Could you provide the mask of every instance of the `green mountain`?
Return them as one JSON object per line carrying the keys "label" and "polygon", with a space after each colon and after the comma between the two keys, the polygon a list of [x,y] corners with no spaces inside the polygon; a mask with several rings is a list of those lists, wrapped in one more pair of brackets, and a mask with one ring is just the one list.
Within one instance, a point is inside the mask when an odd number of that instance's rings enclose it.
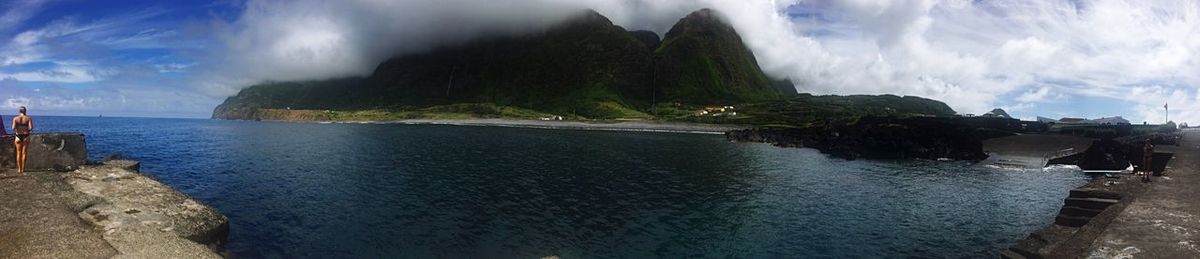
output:
{"label": "green mountain", "polygon": [[782,93],[773,88],[772,83],[760,69],[754,55],[745,45],[736,31],[713,11],[708,8],[692,13],[679,21],[666,35],[662,43],[655,51],[655,83],[660,89],[666,99],[674,101],[711,104],[730,103],[768,99],[778,96]]}
{"label": "green mountain", "polygon": [[590,118],[649,118],[648,112],[657,103],[669,102],[697,105],[716,105],[766,100],[796,92],[787,82],[772,82],[759,68],[750,50],[746,48],[734,29],[720,19],[714,11],[706,9],[695,12],[680,20],[662,41],[654,32],[625,30],[594,11],[588,11],[540,33],[517,36],[487,38],[458,46],[445,47],[424,53],[396,57],[381,63],[371,75],[365,78],[347,78],[300,82],[268,82],[245,88],[237,95],[229,98],[214,110],[213,119],[258,119],[257,112],[261,109],[289,109],[346,111],[369,110],[410,110],[442,105],[470,103],[532,110],[552,114]]}

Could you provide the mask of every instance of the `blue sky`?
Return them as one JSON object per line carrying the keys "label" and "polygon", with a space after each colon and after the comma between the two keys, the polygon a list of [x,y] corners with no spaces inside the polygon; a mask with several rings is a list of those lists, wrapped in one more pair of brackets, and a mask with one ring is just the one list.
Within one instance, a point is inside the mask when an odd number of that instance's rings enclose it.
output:
{"label": "blue sky", "polygon": [[133,1],[43,0],[6,0],[0,6],[0,113],[11,114],[15,106],[26,105],[39,114],[174,117],[207,117],[214,106],[246,85],[267,80],[300,80],[366,74],[385,58],[491,35],[537,32],[579,9],[593,8],[623,27],[664,33],[677,19],[698,8],[716,8],[739,31],[765,71],[776,77],[793,79],[800,91],[818,94],[890,94],[922,96],[942,100],[961,113],[981,113],[1000,106],[1019,118],[1123,116],[1133,121],[1161,122],[1163,103],[1171,103],[1172,117],[1178,121],[1200,121],[1200,106],[1196,88],[1200,79],[1200,1],[1082,0],[1023,0],[1001,1],[933,0],[517,0],[505,1],[459,0]]}
{"label": "blue sky", "polygon": [[239,9],[233,4],[215,4],[205,1],[18,1],[0,2],[0,72],[0,105],[6,109],[0,113],[11,114],[14,106],[25,105],[42,114],[71,115],[96,115],[100,114],[133,116],[194,117],[202,116],[219,98],[204,94],[192,86],[191,80],[197,80],[191,69],[198,65],[195,53],[202,53],[212,41],[202,34],[209,21],[234,18]]}

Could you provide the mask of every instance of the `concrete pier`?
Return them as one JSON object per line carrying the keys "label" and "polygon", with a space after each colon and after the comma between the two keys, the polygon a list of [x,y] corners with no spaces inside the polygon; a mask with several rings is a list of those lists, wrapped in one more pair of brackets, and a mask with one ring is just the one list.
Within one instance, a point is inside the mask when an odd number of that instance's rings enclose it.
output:
{"label": "concrete pier", "polygon": [[2,170],[0,174],[0,258],[110,258],[118,253],[103,239],[100,231],[82,222],[76,213],[58,199],[58,195],[40,184],[38,178],[47,172],[35,172],[28,176],[17,176],[13,170]]}
{"label": "concrete pier", "polygon": [[1200,196],[1200,143],[1200,131],[1186,129],[1180,146],[1159,145],[1155,150],[1167,154],[1174,154],[1174,158],[1167,160],[1163,177],[1153,177],[1151,182],[1143,182],[1140,176],[1127,173],[1118,173],[1095,179],[1084,186],[1070,191],[1054,224],[1035,232],[1001,254],[1001,258],[1200,258],[1200,201],[1194,198]]}
{"label": "concrete pier", "polygon": [[1181,144],[1177,147],[1164,145],[1155,148],[1159,151],[1172,152],[1176,155],[1168,164],[1163,177],[1155,177],[1153,182],[1144,185],[1145,190],[1141,193],[1118,215],[1114,219],[1089,248],[1088,256],[1106,258],[1200,258],[1200,198],[1200,156],[1200,130],[1185,130]]}
{"label": "concrete pier", "polygon": [[0,258],[221,258],[221,246],[228,235],[229,227],[227,219],[216,210],[138,172],[138,163],[131,161],[110,161],[103,164],[86,165],[86,145],[82,134],[35,134],[29,151],[27,175],[19,175],[12,168],[12,148],[11,137],[6,137],[7,145],[0,145],[0,163],[7,167],[0,169]]}

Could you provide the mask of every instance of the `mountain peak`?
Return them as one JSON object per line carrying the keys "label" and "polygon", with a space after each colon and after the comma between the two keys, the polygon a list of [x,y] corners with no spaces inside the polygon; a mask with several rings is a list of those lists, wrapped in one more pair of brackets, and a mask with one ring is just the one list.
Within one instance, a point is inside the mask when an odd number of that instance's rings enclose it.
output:
{"label": "mountain peak", "polygon": [[569,24],[591,24],[607,26],[612,26],[613,24],[610,19],[595,10],[591,9],[585,9],[573,15],[569,18]]}
{"label": "mountain peak", "polygon": [[720,20],[719,13],[712,9],[708,8],[704,8],[693,12],[683,18],[684,19],[695,19],[716,20]]}
{"label": "mountain peak", "polygon": [[667,36],[680,34],[686,31],[693,31],[714,33],[719,32],[736,33],[733,29],[722,17],[720,13],[712,9],[705,8],[693,12],[678,21],[667,34]]}
{"label": "mountain peak", "polygon": [[[700,9],[679,20],[664,37],[661,46],[655,50],[658,57],[655,82],[668,99],[685,100],[709,104],[732,103],[773,98],[781,94],[760,69],[752,52],[747,48],[734,28],[724,21],[719,13],[711,9]],[[795,93],[792,89],[783,93]],[[786,86],[779,89],[786,90]]]}

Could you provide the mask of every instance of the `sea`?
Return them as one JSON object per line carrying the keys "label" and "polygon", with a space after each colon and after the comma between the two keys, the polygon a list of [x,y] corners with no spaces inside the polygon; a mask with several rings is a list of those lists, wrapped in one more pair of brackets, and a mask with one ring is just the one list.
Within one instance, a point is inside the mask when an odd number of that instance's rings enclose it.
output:
{"label": "sea", "polygon": [[35,116],[38,132],[83,132],[87,138],[90,159],[99,160],[115,155],[142,161],[142,172],[210,205],[229,217],[231,228],[226,248],[233,258],[604,258],[801,258],[824,257],[850,258],[909,257],[960,258],[992,257],[1040,228],[1050,226],[1068,191],[1092,179],[1074,167],[1055,167],[1037,170],[1010,170],[976,167],[965,161],[898,160],[841,160],[808,149],[775,147],[767,144],[730,142],[720,135],[562,130],[433,125],[294,123],[181,119]]}

